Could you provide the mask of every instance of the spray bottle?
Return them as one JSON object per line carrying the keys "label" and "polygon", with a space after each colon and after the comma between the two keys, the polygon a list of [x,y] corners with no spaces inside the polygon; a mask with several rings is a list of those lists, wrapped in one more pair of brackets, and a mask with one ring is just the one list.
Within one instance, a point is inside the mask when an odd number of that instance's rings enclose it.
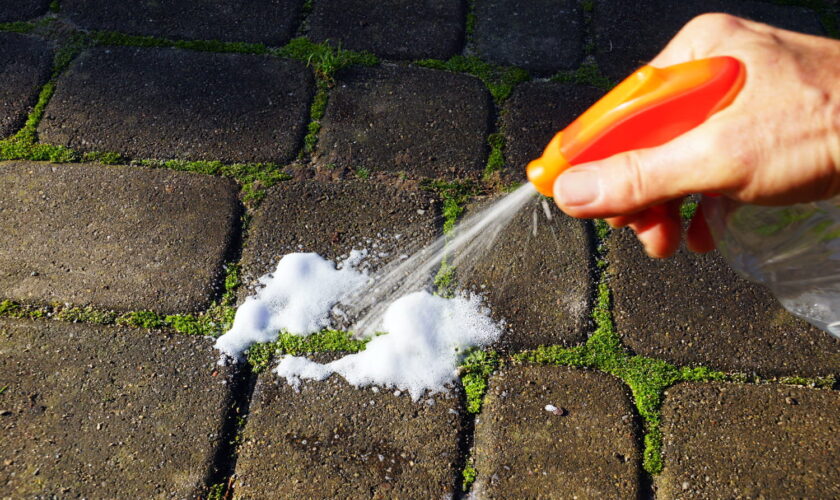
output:
{"label": "spray bottle", "polygon": [[[745,75],[744,65],[735,58],[725,56],[693,61],[663,68],[644,66],[618,85],[551,140],[541,157],[531,162],[527,168],[528,178],[540,193],[552,197],[554,180],[569,166],[602,159],[624,151],[659,146],[697,126],[733,101],[743,86]],[[742,204],[721,196],[703,195],[704,214],[719,251],[733,268],[751,281],[767,286],[789,312],[840,338],[840,197],[825,201],[782,207],[767,207]]]}

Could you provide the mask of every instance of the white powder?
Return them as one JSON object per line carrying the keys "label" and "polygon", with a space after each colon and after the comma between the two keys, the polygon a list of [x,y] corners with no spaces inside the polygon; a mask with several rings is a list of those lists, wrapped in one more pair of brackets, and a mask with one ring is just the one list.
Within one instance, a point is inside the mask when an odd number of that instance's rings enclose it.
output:
{"label": "white powder", "polygon": [[216,340],[215,347],[226,355],[237,358],[253,343],[273,341],[281,330],[304,336],[330,326],[329,315],[331,309],[341,297],[363,286],[368,280],[367,276],[353,268],[365,257],[365,252],[354,250],[347,259],[336,268],[333,264],[314,253],[294,253],[285,255],[278,263],[274,273],[261,277],[259,281],[263,287],[253,296],[248,297],[237,310],[232,328]]}
{"label": "white powder", "polygon": [[445,391],[447,384],[455,380],[457,367],[465,348],[486,345],[498,339],[501,333],[499,326],[492,321],[477,296],[447,299],[424,292],[414,292],[395,301],[388,307],[383,319],[383,327],[387,334],[376,337],[369,342],[363,352],[349,355],[327,364],[319,364],[299,357],[287,356],[281,360],[275,372],[296,386],[303,379],[322,380],[331,373],[338,373],[354,386],[379,385],[409,392],[416,402],[427,390],[432,393]]}

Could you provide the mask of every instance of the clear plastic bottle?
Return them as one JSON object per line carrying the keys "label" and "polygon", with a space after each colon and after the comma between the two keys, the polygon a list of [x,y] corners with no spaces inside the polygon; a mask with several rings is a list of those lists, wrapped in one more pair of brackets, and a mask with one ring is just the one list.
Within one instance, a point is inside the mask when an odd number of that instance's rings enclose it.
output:
{"label": "clear plastic bottle", "polygon": [[824,201],[781,207],[770,207],[741,204],[724,197],[707,197],[703,200],[703,211],[720,252],[733,268],[751,281],[767,286],[789,312],[840,338],[840,196]]}

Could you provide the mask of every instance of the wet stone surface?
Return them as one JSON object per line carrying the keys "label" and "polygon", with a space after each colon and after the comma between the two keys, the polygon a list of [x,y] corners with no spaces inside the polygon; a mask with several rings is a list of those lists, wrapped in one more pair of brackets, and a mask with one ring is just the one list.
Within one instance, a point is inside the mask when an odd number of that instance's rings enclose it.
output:
{"label": "wet stone surface", "polygon": [[301,143],[308,116],[308,107],[313,91],[313,79],[302,63],[260,55],[208,53],[166,48],[160,49],[113,47],[91,49],[82,54],[60,78],[38,130],[42,142],[67,146],[78,150],[116,152],[134,158],[217,160],[229,162],[286,162],[295,155]]}
{"label": "wet stone surface", "polygon": [[519,86],[505,104],[501,127],[506,137],[505,152],[506,168],[502,175],[508,181],[526,182],[526,166],[528,162],[539,157],[548,143],[554,136],[599,99],[606,92],[593,87],[571,84],[543,82],[529,82]]}
{"label": "wet stone surface", "polygon": [[668,390],[663,407],[664,471],[654,479],[658,498],[836,498],[840,495],[840,442],[837,438],[837,430],[840,426],[840,392],[779,385],[682,384]]}
{"label": "wet stone surface", "polygon": [[217,357],[210,340],[198,337],[172,336],[157,332],[58,322],[0,319],[0,387],[5,388],[0,401],[0,427],[4,436],[0,443],[0,483],[8,498],[97,498],[103,495],[114,498],[189,498],[201,491],[217,445],[228,398],[229,370],[215,365]]}
{"label": "wet stone surface", "polygon": [[487,153],[486,137],[490,129],[492,103],[489,93],[478,79],[465,75],[414,67],[383,66],[378,68],[354,68],[341,73],[327,105],[318,146],[318,163],[323,166],[354,170],[365,167],[371,171],[405,172],[410,177],[429,177],[478,176],[483,170]]}
{"label": "wet stone surface", "polygon": [[297,26],[302,2],[298,0],[236,0],[221,2],[210,2],[198,0],[162,0],[150,2],[126,2],[106,0],[61,0],[61,15],[66,16],[81,27],[93,30],[117,31],[135,35],[149,35],[171,39],[194,39],[250,42],[276,46],[283,45],[292,37]]}
{"label": "wet stone surface", "polygon": [[237,231],[239,211],[235,183],[225,179],[175,171],[87,164],[54,164],[27,162],[7,162],[0,165],[0,298],[38,304],[60,302],[124,310],[152,309],[164,313],[186,312],[204,309],[215,295],[215,281],[221,276],[223,262]]}
{"label": "wet stone surface", "polygon": [[637,481],[641,467],[641,460],[636,441],[636,427],[629,391],[619,380],[602,373],[547,366],[520,366],[506,369],[492,377],[484,408],[476,423],[475,456],[478,475],[473,490],[478,498],[636,498],[639,494]]}
{"label": "wet stone surface", "polygon": [[12,135],[24,125],[27,116],[37,101],[40,88],[49,78],[51,70],[53,50],[51,43],[27,36],[11,33],[0,33],[0,91],[0,139]]}
{"label": "wet stone surface", "polygon": [[26,21],[43,14],[47,11],[50,0],[5,0],[0,3],[0,22]]}
{"label": "wet stone surface", "polygon": [[341,43],[342,48],[359,51],[370,51],[381,57],[395,59],[414,59],[429,58],[446,59],[460,52],[464,38],[466,7],[464,0],[438,0],[419,2],[403,0],[386,0],[378,2],[370,2],[363,0],[340,0],[329,2],[315,2],[310,20],[310,36],[317,42],[328,40]]}
{"label": "wet stone surface", "polygon": [[458,436],[461,428],[458,398],[453,395],[440,394],[415,402],[406,394],[395,395],[393,390],[356,389],[335,375],[322,382],[302,382],[299,392],[270,372],[259,377],[236,467],[236,496],[240,498],[272,498],[282,491],[282,496],[292,498],[446,498],[453,494],[456,481],[455,465],[458,460]]}
{"label": "wet stone surface", "polygon": [[333,261],[346,257],[351,250],[368,250],[367,264],[373,269],[403,254],[411,254],[413,249],[431,242],[437,237],[440,229],[439,202],[430,192],[396,188],[376,181],[352,180],[341,182],[291,181],[282,183],[272,188],[255,216],[249,232],[249,239],[242,258],[243,278],[246,286],[241,288],[242,293],[248,293],[259,277],[273,270],[284,254],[295,252],[314,252]]}
{"label": "wet stone surface", "polygon": [[771,3],[751,0],[730,1],[726,0],[683,0],[676,2],[665,0],[654,0],[642,2],[629,2],[621,0],[595,0],[594,25],[596,37],[596,59],[601,70],[608,76],[615,79],[622,79],[657,55],[682,26],[696,16],[707,12],[722,12],[773,25],[785,29],[816,35],[825,35],[816,13],[804,7],[776,5]]}
{"label": "wet stone surface", "polygon": [[495,320],[505,320],[504,333],[497,346],[505,351],[519,351],[545,345],[573,345],[585,341],[592,293],[592,247],[585,222],[565,216],[550,200],[543,203],[542,197],[535,197],[514,218],[484,255],[478,256],[473,269],[463,273],[456,270],[458,285],[483,294]]}
{"label": "wet stone surface", "polygon": [[577,68],[583,56],[583,14],[578,2],[571,0],[550,1],[542,0],[523,2],[516,0],[489,0],[476,3],[475,41],[478,52],[486,60],[499,64],[517,66],[541,75],[552,74],[559,70]]}
{"label": "wet stone surface", "polygon": [[614,293],[614,317],[616,326],[625,344],[638,354],[667,360],[678,365],[701,364],[721,370],[755,373],[766,376],[798,375],[819,376],[840,373],[840,340],[811,326],[787,313],[768,291],[737,276],[718,253],[697,256],[682,248],[672,259],[656,260],[648,258],[629,230],[613,231],[609,243],[611,286]]}

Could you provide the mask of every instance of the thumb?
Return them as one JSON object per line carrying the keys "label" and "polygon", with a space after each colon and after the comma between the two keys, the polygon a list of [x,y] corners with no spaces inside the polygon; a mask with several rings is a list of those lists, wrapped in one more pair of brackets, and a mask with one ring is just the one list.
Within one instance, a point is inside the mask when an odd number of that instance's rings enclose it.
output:
{"label": "thumb", "polygon": [[603,218],[636,213],[646,208],[694,193],[731,191],[742,183],[743,169],[736,168],[725,155],[715,154],[709,138],[708,122],[661,146],[622,153],[602,160],[571,167],[557,178],[554,185],[554,197],[558,206],[570,216],[585,218]]}

